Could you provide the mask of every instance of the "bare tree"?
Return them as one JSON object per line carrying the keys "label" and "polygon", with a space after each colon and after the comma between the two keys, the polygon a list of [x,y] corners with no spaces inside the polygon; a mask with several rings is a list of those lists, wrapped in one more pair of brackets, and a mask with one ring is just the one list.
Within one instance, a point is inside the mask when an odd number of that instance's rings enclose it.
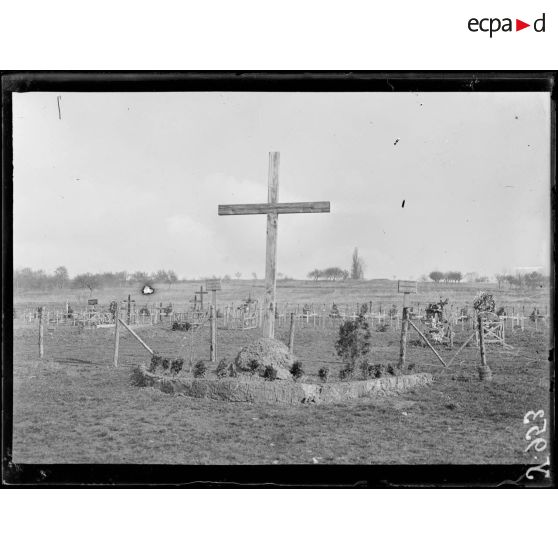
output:
{"label": "bare tree", "polygon": [[501,290],[503,284],[504,284],[506,276],[503,274],[496,274],[495,277],[498,285],[498,289]]}
{"label": "bare tree", "polygon": [[64,266],[60,266],[54,271],[55,280],[57,288],[61,289],[65,286],[69,279],[68,269]]}
{"label": "bare tree", "polygon": [[322,272],[320,270],[316,269],[313,270],[307,274],[307,277],[316,281],[322,276]]}
{"label": "bare tree", "polygon": [[168,276],[167,271],[163,270],[158,270],[153,276],[153,281],[159,283],[167,282],[168,278]]}
{"label": "bare tree", "polygon": [[139,283],[147,283],[149,282],[151,278],[149,274],[145,272],[141,271],[137,271],[133,273],[131,277],[132,281]]}
{"label": "bare tree", "polygon": [[443,272],[437,271],[433,271],[429,274],[429,278],[433,281],[437,283],[441,281],[440,280],[444,278],[445,274]]}
{"label": "bare tree", "polygon": [[166,283],[168,284],[168,288],[170,289],[172,285],[178,281],[178,277],[174,270],[167,270],[166,273]]}
{"label": "bare tree", "polygon": [[74,279],[75,284],[79,287],[90,290],[90,297],[94,290],[99,287],[99,281],[98,276],[90,273],[83,274],[77,275]]}

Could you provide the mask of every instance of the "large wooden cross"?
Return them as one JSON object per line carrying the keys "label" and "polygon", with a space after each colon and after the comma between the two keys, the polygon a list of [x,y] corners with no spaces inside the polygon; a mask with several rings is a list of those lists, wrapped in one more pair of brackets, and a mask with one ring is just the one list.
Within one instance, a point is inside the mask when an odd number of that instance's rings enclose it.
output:
{"label": "large wooden cross", "polygon": [[218,215],[242,215],[267,214],[266,270],[265,275],[265,289],[263,337],[274,338],[275,310],[276,278],[277,243],[278,213],[319,213],[330,212],[330,203],[325,201],[314,202],[278,203],[279,171],[279,152],[270,152],[269,157],[268,194],[268,203],[223,205],[218,206]]}

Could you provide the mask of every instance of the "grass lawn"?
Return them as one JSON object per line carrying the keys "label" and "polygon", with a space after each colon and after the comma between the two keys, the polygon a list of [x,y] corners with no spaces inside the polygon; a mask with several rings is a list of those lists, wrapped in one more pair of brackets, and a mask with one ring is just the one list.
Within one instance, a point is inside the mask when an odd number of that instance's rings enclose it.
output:
{"label": "grass lawn", "polygon": [[[409,346],[408,362],[416,362],[418,370],[433,372],[436,380],[431,386],[380,400],[359,400],[341,404],[297,407],[220,402],[167,395],[153,389],[132,387],[129,381],[132,365],[148,360],[148,354],[125,331],[121,339],[121,363],[118,369],[112,369],[113,331],[109,329],[85,330],[63,326],[46,333],[44,360],[37,359],[37,329],[33,324],[14,328],[14,407],[13,462],[18,463],[307,464],[312,462],[338,464],[534,463],[533,452],[526,453],[524,414],[530,410],[549,410],[548,329],[535,331],[531,328],[508,335],[512,351],[489,346],[488,359],[495,375],[492,384],[477,380],[478,348],[466,348],[450,371],[441,369],[429,349]],[[319,367],[327,362],[334,377],[341,366],[333,350],[336,330],[301,328],[295,338],[295,351],[309,374],[316,374]],[[188,356],[190,337],[164,326],[136,330],[152,348],[167,356]],[[372,333],[373,362],[396,361],[398,353],[398,332]],[[241,346],[258,335],[258,331],[218,331],[218,357],[233,357]],[[198,332],[193,339],[195,358],[208,358],[208,329]],[[467,333],[458,331],[457,347]],[[286,340],[287,330],[279,330],[278,337]]]}

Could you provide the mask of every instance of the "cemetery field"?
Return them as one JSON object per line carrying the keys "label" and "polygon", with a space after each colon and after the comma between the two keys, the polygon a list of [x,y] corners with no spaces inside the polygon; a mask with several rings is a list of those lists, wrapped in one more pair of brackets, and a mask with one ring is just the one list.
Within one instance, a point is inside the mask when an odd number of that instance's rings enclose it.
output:
{"label": "cemetery field", "polygon": [[[91,293],[82,289],[56,289],[48,292],[36,291],[14,293],[14,305],[16,309],[35,308],[41,305],[51,308],[63,308],[67,300],[75,310],[85,307],[89,298],[97,298],[101,306],[108,306],[111,300],[123,301],[130,293],[138,305],[171,303],[179,309],[189,307],[196,291],[205,284],[204,280],[182,282],[172,285],[154,285],[155,293],[148,296],[140,295],[141,284],[95,290]],[[392,304],[401,305],[403,296],[397,293],[397,281],[385,279],[356,281],[278,280],[276,300],[279,306],[287,303],[291,305],[310,303],[329,304],[336,303],[340,305],[372,302],[372,307],[375,312]],[[437,283],[427,282],[418,284],[418,293],[410,296],[410,304],[414,305],[437,301],[441,298],[448,298],[453,305],[470,305],[479,291],[485,290],[493,293],[497,306],[505,306],[507,310],[524,311],[528,315],[536,305],[542,312],[549,308],[550,298],[548,287],[534,290],[514,289],[498,289],[498,285],[491,283]],[[240,280],[222,282],[222,291],[218,292],[217,306],[233,303],[239,303],[249,297],[264,299],[264,280]]]}
{"label": "cemetery field", "polygon": [[[533,452],[526,453],[524,416],[529,410],[549,412],[549,327],[534,329],[531,325],[505,333],[511,349],[488,345],[488,361],[495,377],[491,383],[477,380],[478,349],[473,345],[463,350],[450,370],[443,370],[430,350],[409,344],[407,362],[416,364],[417,371],[433,372],[436,381],[429,386],[382,400],[363,399],[341,404],[322,405],[278,406],[194,399],[164,394],[151,388],[136,388],[129,383],[133,365],[149,361],[149,354],[124,330],[121,335],[119,368],[112,368],[113,329],[81,329],[69,326],[52,327],[45,334],[45,357],[38,359],[37,324],[14,325],[13,420],[13,462],[26,463],[309,464],[316,462],[332,464],[534,463]],[[320,366],[328,365],[332,382],[336,380],[341,365],[333,350],[337,329],[302,327],[296,330],[294,350],[309,375],[315,375]],[[209,360],[209,329],[198,329],[194,336],[162,326],[137,327],[136,332],[155,350],[168,357],[189,357],[191,341],[193,357]],[[372,331],[372,363],[397,362],[400,333],[392,328],[386,332]],[[258,329],[245,331],[217,329],[217,358],[233,358],[241,347],[259,335]],[[457,329],[456,348],[469,332]],[[285,342],[289,331],[279,327],[277,337]],[[439,349],[445,358],[451,350]],[[411,332],[410,340],[418,338]]]}

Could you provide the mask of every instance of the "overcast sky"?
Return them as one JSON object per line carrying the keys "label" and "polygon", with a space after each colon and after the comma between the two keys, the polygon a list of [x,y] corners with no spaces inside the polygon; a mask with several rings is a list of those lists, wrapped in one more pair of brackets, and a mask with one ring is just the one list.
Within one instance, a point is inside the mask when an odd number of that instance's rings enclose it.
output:
{"label": "overcast sky", "polygon": [[180,277],[232,274],[263,276],[265,268],[265,216],[217,216],[217,204],[267,202],[268,152],[280,151],[279,201],[331,201],[330,214],[280,215],[278,238],[278,270],[290,276],[303,277],[312,269],[333,266],[349,268],[353,249],[357,246],[366,264],[366,278],[417,278],[435,269],[492,274],[520,267],[542,266],[548,272],[550,227],[549,178],[550,99],[547,93],[149,93],[14,93],[14,267],[41,268],[49,272],[64,264],[72,275],[83,272],[174,269]]}

